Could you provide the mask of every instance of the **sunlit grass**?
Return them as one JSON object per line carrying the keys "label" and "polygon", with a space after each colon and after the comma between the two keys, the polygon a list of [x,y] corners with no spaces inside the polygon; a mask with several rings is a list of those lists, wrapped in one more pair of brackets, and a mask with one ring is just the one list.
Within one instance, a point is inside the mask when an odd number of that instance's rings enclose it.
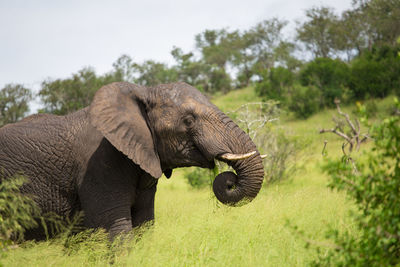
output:
{"label": "sunlit grass", "polygon": [[[258,197],[250,204],[237,208],[226,207],[218,204],[212,194],[211,189],[197,190],[189,189],[180,176],[161,180],[159,186],[156,199],[156,224],[149,230],[144,232],[143,236],[134,244],[129,252],[117,251],[113,260],[116,265],[165,266],[218,266],[227,264],[233,266],[302,266],[315,257],[314,251],[305,249],[305,241],[295,234],[291,228],[286,225],[287,220],[305,231],[306,236],[323,241],[327,224],[343,227],[348,224],[346,220],[347,204],[343,195],[331,191],[325,187],[326,177],[317,171],[305,168],[294,180],[263,188]],[[91,246],[85,245],[72,253],[59,242],[44,242],[24,248],[14,249],[6,253],[1,262],[6,266],[20,266],[26,264],[30,266],[64,266],[107,265],[111,258],[107,253],[105,242],[100,237],[97,242],[91,242]]]}
{"label": "sunlit grass", "polygon": [[227,94],[218,96],[218,95],[212,98],[211,97],[211,102],[215,104],[217,106],[224,112],[234,111],[242,105],[252,102],[261,102],[261,98],[257,96],[257,95],[253,87],[248,87],[246,88],[232,91]]}
{"label": "sunlit grass", "polygon": [[342,227],[346,224],[347,203],[342,195],[331,191],[325,187],[326,177],[317,172],[307,172],[307,177],[297,177],[297,182],[278,184],[263,189],[259,196],[251,204],[238,208],[234,208],[218,205],[212,196],[210,190],[181,190],[177,188],[173,190],[161,183],[157,197],[157,222],[153,230],[148,233],[134,248],[125,262],[150,266],[160,266],[169,265],[173,266],[214,265],[228,264],[232,266],[293,266],[304,265],[315,256],[312,251],[306,250],[304,240],[295,235],[292,229],[286,226],[287,220],[304,230],[307,236],[320,240],[324,240],[324,232],[328,223]]}

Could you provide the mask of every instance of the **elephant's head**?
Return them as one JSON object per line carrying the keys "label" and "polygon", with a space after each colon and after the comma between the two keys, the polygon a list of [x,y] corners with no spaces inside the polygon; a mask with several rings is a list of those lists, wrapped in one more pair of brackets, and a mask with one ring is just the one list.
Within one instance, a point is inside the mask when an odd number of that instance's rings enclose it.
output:
{"label": "elephant's head", "polygon": [[186,83],[177,83],[165,84],[150,88],[126,83],[113,83],[101,88],[96,94],[90,109],[90,121],[115,147],[131,159],[149,174],[155,178],[159,178],[164,172],[168,177],[174,167],[198,166],[206,168],[214,168],[214,159],[225,161],[235,169],[237,175],[232,172],[225,172],[218,175],[215,179],[213,188],[216,196],[221,202],[230,205],[236,205],[252,199],[256,196],[261,187],[264,173],[261,157],[249,136],[245,133],[229,118],[196,89]]}

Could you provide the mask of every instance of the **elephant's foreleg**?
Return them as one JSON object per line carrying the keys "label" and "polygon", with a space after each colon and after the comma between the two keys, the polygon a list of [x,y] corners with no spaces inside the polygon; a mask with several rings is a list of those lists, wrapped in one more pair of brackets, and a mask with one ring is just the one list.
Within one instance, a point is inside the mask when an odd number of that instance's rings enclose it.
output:
{"label": "elephant's foreleg", "polygon": [[154,204],[156,188],[156,184],[150,188],[142,191],[138,191],[136,196],[134,205],[131,210],[132,220],[132,226],[135,227],[142,225],[147,222],[151,222],[154,221]]}
{"label": "elephant's foreleg", "polygon": [[111,224],[111,225],[108,230],[109,234],[111,239],[114,239],[115,236],[122,233],[129,232],[132,228],[132,223],[131,218],[121,218],[114,220]]}

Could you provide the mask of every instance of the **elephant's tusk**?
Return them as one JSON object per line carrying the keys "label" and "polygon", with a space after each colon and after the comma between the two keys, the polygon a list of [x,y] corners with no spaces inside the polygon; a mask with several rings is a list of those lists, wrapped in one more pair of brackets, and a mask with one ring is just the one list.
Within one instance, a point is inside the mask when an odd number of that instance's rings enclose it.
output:
{"label": "elephant's tusk", "polygon": [[259,156],[262,158],[260,159],[264,159],[268,156],[266,154],[263,154]]}
{"label": "elephant's tusk", "polygon": [[256,151],[255,151],[244,154],[237,154],[225,153],[218,157],[221,159],[231,161],[240,160],[248,158],[253,155],[256,154]]}

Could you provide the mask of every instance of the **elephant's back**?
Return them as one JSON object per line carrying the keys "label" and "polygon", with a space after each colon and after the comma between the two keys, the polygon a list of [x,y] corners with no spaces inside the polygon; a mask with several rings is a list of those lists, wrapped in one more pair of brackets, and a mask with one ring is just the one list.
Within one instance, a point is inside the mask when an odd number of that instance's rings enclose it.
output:
{"label": "elephant's back", "polygon": [[70,146],[72,133],[68,131],[68,122],[67,117],[44,114],[27,117],[19,122],[0,128],[0,169],[2,169],[5,176],[11,176],[19,172],[31,181],[22,187],[22,192],[38,196],[36,200],[43,212],[47,212],[51,211],[61,214],[69,213],[71,209],[71,201],[66,197],[73,195],[74,188],[73,183],[73,178],[78,171],[75,162],[71,160],[73,151]]}
{"label": "elephant's back", "polygon": [[31,115],[18,122],[6,125],[0,129],[0,155],[4,157],[15,158],[19,157],[20,159],[27,157],[33,160],[38,160],[37,156],[44,155],[50,155],[59,151],[62,143],[65,147],[66,139],[65,118],[62,116],[58,116],[47,114]]}

